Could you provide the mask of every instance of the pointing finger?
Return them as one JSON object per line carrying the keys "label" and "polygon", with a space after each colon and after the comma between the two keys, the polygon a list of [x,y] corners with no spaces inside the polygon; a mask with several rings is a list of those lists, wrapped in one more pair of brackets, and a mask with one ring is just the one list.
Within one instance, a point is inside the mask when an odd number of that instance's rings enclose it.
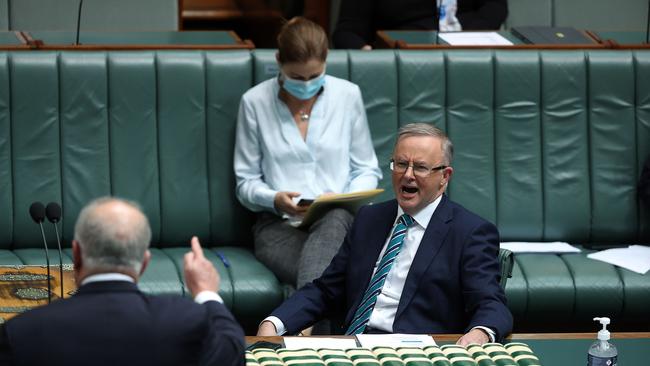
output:
{"label": "pointing finger", "polygon": [[191,241],[191,245],[192,253],[199,259],[204,258],[203,249],[202,251],[201,245],[197,237],[193,236]]}

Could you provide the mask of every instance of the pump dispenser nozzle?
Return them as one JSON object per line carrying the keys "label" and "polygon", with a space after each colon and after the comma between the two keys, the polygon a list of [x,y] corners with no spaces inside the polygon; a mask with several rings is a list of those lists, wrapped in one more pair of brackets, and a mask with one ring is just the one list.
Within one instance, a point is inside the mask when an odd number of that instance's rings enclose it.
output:
{"label": "pump dispenser nozzle", "polygon": [[607,325],[611,324],[610,323],[610,318],[606,317],[596,317],[592,319],[595,321],[601,322],[599,323],[602,324],[603,328],[598,332],[598,339],[601,340],[609,340],[610,338],[610,333],[607,329]]}

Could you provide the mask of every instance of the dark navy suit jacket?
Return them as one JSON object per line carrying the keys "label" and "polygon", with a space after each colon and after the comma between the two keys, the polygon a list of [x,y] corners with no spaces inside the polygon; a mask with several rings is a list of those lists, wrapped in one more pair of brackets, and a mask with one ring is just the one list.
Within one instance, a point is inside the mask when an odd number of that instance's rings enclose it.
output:
{"label": "dark navy suit jacket", "polygon": [[148,296],[139,291],[134,283],[122,281],[92,282],[81,286],[76,294],[68,299],[56,301],[49,305],[34,309],[8,321],[0,334],[0,364],[5,365],[132,365],[244,365],[244,333],[225,306],[215,301],[210,301],[200,305],[188,299],[175,296]]}
{"label": "dark navy suit jacket", "polygon": [[[500,272],[498,260],[499,240],[498,232],[495,226],[443,196],[429,223],[407,276],[393,325],[393,333],[465,333],[475,326],[485,326],[494,330],[498,339],[505,337],[512,330],[512,315],[507,307],[503,289],[499,286]],[[397,201],[391,201],[363,207],[357,214],[353,225],[339,251],[321,277],[300,289],[271,314],[283,321],[288,333],[294,333],[324,317],[337,318],[343,321],[341,331],[346,329],[365,291],[382,248],[389,235],[397,215]]]}

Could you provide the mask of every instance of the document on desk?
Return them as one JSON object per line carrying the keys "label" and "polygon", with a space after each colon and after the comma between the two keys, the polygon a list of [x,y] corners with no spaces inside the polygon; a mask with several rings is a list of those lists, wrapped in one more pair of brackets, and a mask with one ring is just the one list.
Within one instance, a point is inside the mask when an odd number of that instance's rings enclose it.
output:
{"label": "document on desk", "polygon": [[489,46],[504,45],[513,45],[513,43],[496,32],[440,32],[438,36],[450,45],[485,45]]}
{"label": "document on desk", "polygon": [[500,245],[501,248],[509,250],[515,253],[581,253],[580,249],[565,242],[502,242]]}
{"label": "document on desk", "polygon": [[352,338],[312,337],[302,337],[296,336],[294,337],[283,337],[285,348],[290,349],[303,349],[305,348],[318,349],[324,348],[341,349],[357,348],[356,340]]}
{"label": "document on desk", "polygon": [[378,346],[384,346],[396,348],[397,347],[418,347],[435,346],[436,344],[432,336],[424,334],[358,334],[356,337],[361,347],[371,349]]}
{"label": "document on desk", "polygon": [[626,248],[617,248],[604,250],[586,255],[588,258],[601,261],[618,266],[643,275],[650,270],[650,247],[639,245],[631,245]]}

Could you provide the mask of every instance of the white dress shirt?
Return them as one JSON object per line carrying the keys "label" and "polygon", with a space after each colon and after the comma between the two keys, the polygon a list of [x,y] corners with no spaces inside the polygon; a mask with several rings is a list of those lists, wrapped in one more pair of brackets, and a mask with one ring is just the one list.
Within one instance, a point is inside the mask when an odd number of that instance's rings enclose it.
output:
{"label": "white dress shirt", "polygon": [[277,78],[266,80],[245,93],[240,104],[237,127],[234,156],[234,167],[236,178],[236,193],[240,202],[250,210],[258,212],[264,210],[274,212],[274,196],[279,191],[301,192],[303,198],[314,198],[326,192],[345,193],[376,188],[378,181],[382,177],[372,143],[360,90],[358,86],[348,81],[326,75],[324,88],[317,98],[310,115],[306,139],[303,139],[290,111],[285,103],[279,99],[280,86]]}
{"label": "white dress shirt", "polygon": [[[368,322],[369,327],[385,331],[389,333],[393,333],[393,325],[399,303],[410,268],[432,216],[442,199],[442,195],[413,216],[414,222],[408,229],[401,248],[386,278]],[[285,326],[279,318],[271,316],[264,319],[270,321],[275,325],[278,335],[285,334]],[[390,240],[389,235],[375,263],[374,274]],[[489,336],[491,342],[495,342],[495,333],[490,328],[482,326],[473,327],[484,330]],[[393,227],[404,211],[398,206],[397,214],[395,218]]]}
{"label": "white dress shirt", "polygon": [[[130,276],[120,273],[111,273],[103,273],[95,274],[88,276],[81,281],[81,285],[85,285],[91,283],[97,282],[120,281],[135,283],[135,280]],[[202,291],[194,297],[194,301],[197,303],[202,304],[208,301],[217,301],[223,304],[223,300],[217,292],[211,291]]]}

